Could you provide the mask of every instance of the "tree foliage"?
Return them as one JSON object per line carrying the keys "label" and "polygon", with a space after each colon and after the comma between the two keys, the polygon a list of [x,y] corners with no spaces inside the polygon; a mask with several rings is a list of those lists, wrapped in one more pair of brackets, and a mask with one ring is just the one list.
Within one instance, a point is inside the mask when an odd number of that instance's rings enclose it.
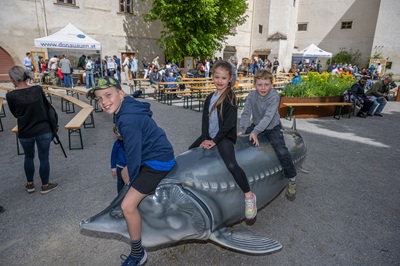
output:
{"label": "tree foliage", "polygon": [[245,12],[247,8],[246,0],[199,0],[195,1],[185,0],[153,0],[151,9],[148,13],[143,15],[145,21],[150,22],[160,20],[163,26],[161,33],[161,38],[159,42],[160,48],[164,50],[168,58],[177,61],[182,61],[185,56],[202,57],[200,58],[212,57],[215,51],[221,50],[223,43],[229,35],[235,35],[235,28],[245,23],[247,16]]}
{"label": "tree foliage", "polygon": [[353,51],[351,48],[348,52],[346,49],[342,49],[339,53],[335,54],[331,59],[332,63],[338,63],[343,64],[345,63],[355,65],[359,65],[361,56],[361,54],[359,50]]}

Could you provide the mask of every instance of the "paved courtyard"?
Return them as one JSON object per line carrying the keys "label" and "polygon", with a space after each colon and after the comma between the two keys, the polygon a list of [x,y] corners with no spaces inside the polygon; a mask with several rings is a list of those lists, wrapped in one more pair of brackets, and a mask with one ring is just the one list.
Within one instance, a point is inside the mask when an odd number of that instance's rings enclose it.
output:
{"label": "paved courtyard", "polygon": [[[297,128],[307,144],[308,153],[298,177],[298,196],[294,202],[287,201],[283,193],[259,212],[256,222],[252,225],[242,224],[253,231],[279,241],[283,246],[282,250],[269,255],[257,256],[231,251],[209,242],[188,242],[149,251],[148,265],[211,265],[215,266],[236,265],[400,265],[400,259],[400,140],[400,102],[388,102],[382,117],[369,117],[365,119],[354,117],[336,120],[331,117],[308,119],[297,119]],[[81,231],[78,222],[94,215],[109,205],[116,194],[116,180],[112,178],[109,164],[111,147],[114,141],[111,116],[103,112],[94,114],[95,128],[82,129],[84,150],[68,150],[68,135],[64,129],[60,129],[60,136],[69,158],[64,158],[59,146],[51,145],[51,181],[59,183],[59,189],[42,196],[39,191],[29,195],[24,188],[26,181],[23,170],[23,156],[17,155],[15,137],[11,130],[16,122],[5,103],[6,117],[2,118],[4,131],[0,133],[0,204],[7,209],[0,216],[0,264],[9,266],[30,265],[46,266],[55,265],[120,265],[119,254],[129,254],[130,248],[126,239],[113,235]],[[165,130],[177,155],[185,151],[200,133],[201,113],[176,106],[169,106],[147,98],[151,105],[156,122]],[[60,125],[64,126],[73,115],[59,112]],[[60,101],[54,97],[54,106],[60,111]],[[292,122],[282,119],[284,126],[290,126]],[[37,189],[40,183],[37,172],[35,177]]]}

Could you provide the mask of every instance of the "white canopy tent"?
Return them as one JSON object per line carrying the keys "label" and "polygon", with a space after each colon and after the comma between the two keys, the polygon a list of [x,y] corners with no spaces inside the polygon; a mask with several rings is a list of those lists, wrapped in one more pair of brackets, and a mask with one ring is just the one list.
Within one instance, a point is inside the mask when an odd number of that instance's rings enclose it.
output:
{"label": "white canopy tent", "polygon": [[34,39],[35,47],[41,48],[64,49],[94,50],[101,51],[101,46],[99,42],[88,36],[80,30],[70,23],[68,25],[59,31],[51,35],[45,37]]}
{"label": "white canopy tent", "polygon": [[308,46],[308,47],[304,49],[299,51],[295,51],[292,53],[294,57],[302,57],[307,58],[305,57],[314,58],[331,58],[333,53],[327,52],[321,49],[314,44],[313,43]]}

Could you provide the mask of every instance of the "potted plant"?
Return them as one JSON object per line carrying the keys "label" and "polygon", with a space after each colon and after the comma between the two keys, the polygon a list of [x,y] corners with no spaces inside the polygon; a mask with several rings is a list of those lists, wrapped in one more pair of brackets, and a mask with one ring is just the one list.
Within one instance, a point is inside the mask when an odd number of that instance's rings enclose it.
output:
{"label": "potted plant", "polygon": [[[306,102],[337,102],[342,101],[343,92],[351,87],[354,82],[352,74],[331,75],[333,74],[325,72],[321,73],[309,72],[307,76],[302,77],[302,83],[294,85],[293,84],[287,85],[281,93],[281,102],[279,112],[282,117],[286,117],[288,107],[283,106],[283,103]],[[295,113],[296,117],[314,117],[331,116],[334,112],[334,107],[326,106],[328,107],[297,107]]]}

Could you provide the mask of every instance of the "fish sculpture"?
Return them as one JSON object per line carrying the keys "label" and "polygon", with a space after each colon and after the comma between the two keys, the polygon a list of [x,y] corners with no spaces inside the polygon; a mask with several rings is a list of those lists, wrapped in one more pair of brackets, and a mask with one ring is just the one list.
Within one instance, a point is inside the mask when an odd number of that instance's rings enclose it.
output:
{"label": "fish sculpture", "polygon": [[[154,193],[145,197],[138,207],[142,218],[142,242],[145,247],[155,247],[187,240],[210,240],[223,246],[237,251],[254,254],[265,254],[279,250],[283,247],[279,242],[259,235],[243,227],[233,226],[243,220],[245,206],[243,193],[224,164],[216,147],[209,150],[200,148],[193,149],[183,153],[176,157],[176,164],[169,174],[159,184]],[[238,137],[235,147],[236,160],[246,173],[251,189],[257,196],[257,205],[259,209],[268,203],[286,187],[287,180],[284,176],[282,167],[275,153],[266,136],[259,135],[260,146],[256,147],[250,142],[247,135]],[[129,187],[125,187],[109,206],[98,214],[80,223],[80,227],[84,229],[118,234],[129,238],[127,227],[120,208],[121,203]],[[297,169],[305,157],[306,151],[305,143],[297,130],[284,130],[284,139]]]}

